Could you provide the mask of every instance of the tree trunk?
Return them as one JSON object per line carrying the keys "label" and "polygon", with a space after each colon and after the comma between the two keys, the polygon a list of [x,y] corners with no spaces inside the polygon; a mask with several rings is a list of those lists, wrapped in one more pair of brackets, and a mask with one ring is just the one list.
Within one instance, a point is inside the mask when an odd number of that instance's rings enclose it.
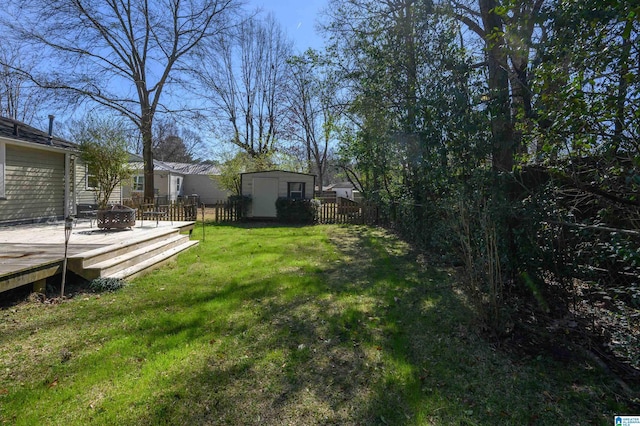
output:
{"label": "tree trunk", "polygon": [[142,134],[143,146],[144,176],[144,198],[152,200],[155,194],[154,179],[154,170],[152,146],[152,115],[149,111],[149,109],[143,106],[142,118],[140,128]]}
{"label": "tree trunk", "polygon": [[490,100],[489,107],[491,115],[491,124],[493,140],[492,153],[494,170],[501,171],[511,171],[514,163],[514,136],[509,94],[509,76],[507,66],[506,44],[504,38],[504,27],[502,18],[494,12],[498,5],[495,0],[479,0],[480,9],[484,27],[488,31],[485,39],[488,65],[488,83]]}
{"label": "tree trunk", "polygon": [[615,111],[614,134],[612,140],[612,145],[609,152],[615,155],[619,148],[622,141],[623,133],[625,129],[625,105],[627,101],[628,84],[627,75],[629,72],[629,61],[631,49],[630,32],[632,27],[630,21],[628,21],[623,32],[622,40],[621,53],[619,60],[618,86],[617,91]]}

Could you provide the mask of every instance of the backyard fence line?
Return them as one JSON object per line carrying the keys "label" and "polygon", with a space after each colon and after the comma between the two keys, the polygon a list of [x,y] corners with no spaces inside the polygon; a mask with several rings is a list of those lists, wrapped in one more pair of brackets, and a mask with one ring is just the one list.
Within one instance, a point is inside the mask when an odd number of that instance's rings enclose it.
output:
{"label": "backyard fence line", "polygon": [[218,202],[214,204],[207,204],[206,208],[209,212],[209,216],[207,220],[217,223],[236,222],[243,220],[245,215],[245,202],[241,200],[233,201]]}
{"label": "backyard fence line", "polygon": [[321,203],[318,209],[317,222],[323,224],[355,224],[378,225],[380,222],[380,213],[378,207],[372,204],[342,203],[344,204],[334,203]]}
{"label": "backyard fence line", "polygon": [[131,200],[124,200],[123,204],[129,207],[136,209],[136,220],[150,219],[162,221],[194,221],[197,219],[198,207],[196,203],[189,200],[185,201],[176,201],[165,204],[161,204],[157,198],[138,198]]}
{"label": "backyard fence line", "polygon": [[[381,221],[380,210],[375,204],[360,204],[353,202],[321,202],[317,209],[316,222],[322,224],[355,224],[378,225]],[[242,201],[227,201],[214,204],[207,204],[206,208],[208,212],[207,216],[207,221],[216,223],[239,222],[247,219],[246,214],[246,204]]]}

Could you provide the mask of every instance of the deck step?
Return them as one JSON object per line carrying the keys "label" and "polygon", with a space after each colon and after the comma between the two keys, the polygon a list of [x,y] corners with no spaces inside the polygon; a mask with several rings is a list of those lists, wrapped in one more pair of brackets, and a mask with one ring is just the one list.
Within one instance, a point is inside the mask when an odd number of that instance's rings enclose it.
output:
{"label": "deck step", "polygon": [[123,279],[128,278],[132,278],[148,272],[161,266],[172,259],[180,253],[198,244],[198,241],[187,240],[187,241],[179,245],[172,247],[169,249],[153,256],[141,262],[118,271],[106,276],[106,277]]}
{"label": "deck step", "polygon": [[199,243],[189,239],[189,235],[181,234],[178,228],[154,230],[137,237],[114,244],[94,249],[69,258],[68,266],[70,270],[88,280],[92,280],[101,277],[111,277],[126,278],[141,274],[148,268],[152,268],[168,259],[172,258],[182,251]]}
{"label": "deck step", "polygon": [[82,257],[73,257],[69,259],[70,267],[72,270],[77,269],[83,269],[102,262],[107,261],[117,256],[123,255],[136,250],[164,240],[174,235],[179,235],[179,231],[175,229],[161,229],[150,232],[142,237],[134,240],[121,242],[116,244],[98,248],[87,252],[82,253]]}
{"label": "deck step", "polygon": [[131,251],[124,251],[120,254],[103,261],[85,266],[83,275],[88,279],[109,276],[121,270],[131,267],[157,255],[169,250],[174,247],[179,246],[189,241],[189,237],[185,235],[175,234],[167,237],[161,240],[150,240],[149,244],[140,246],[137,243]]}

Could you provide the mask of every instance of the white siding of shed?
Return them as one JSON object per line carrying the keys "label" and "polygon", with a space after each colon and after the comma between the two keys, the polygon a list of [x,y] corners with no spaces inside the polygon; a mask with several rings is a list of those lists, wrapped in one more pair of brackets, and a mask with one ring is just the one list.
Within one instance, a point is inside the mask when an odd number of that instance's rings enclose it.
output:
{"label": "white siding of shed", "polygon": [[288,197],[288,182],[305,182],[305,199],[313,198],[314,184],[315,177],[311,175],[280,171],[267,171],[265,172],[248,173],[243,175],[242,184],[242,194],[250,196],[253,192],[252,181],[255,178],[278,178],[279,182],[278,193],[278,197]]}
{"label": "white siding of shed", "polygon": [[[288,197],[288,183],[293,182],[305,182],[305,198],[309,199],[313,198],[314,188],[315,176],[311,175],[281,171],[266,171],[264,172],[246,173],[242,175],[242,194],[246,196],[253,196],[253,183],[254,179],[274,178],[278,179],[278,197]],[[253,217],[252,207],[250,209],[248,217]]]}

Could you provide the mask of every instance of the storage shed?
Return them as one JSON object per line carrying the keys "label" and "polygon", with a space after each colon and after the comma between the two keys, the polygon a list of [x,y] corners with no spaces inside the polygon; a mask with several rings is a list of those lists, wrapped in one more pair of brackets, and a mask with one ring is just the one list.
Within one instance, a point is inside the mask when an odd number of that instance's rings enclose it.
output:
{"label": "storage shed", "polygon": [[276,201],[279,197],[283,197],[297,199],[312,199],[315,186],[315,175],[277,170],[270,171],[241,173],[241,183],[242,195],[251,197],[251,201],[247,217],[258,218],[276,218]]}

